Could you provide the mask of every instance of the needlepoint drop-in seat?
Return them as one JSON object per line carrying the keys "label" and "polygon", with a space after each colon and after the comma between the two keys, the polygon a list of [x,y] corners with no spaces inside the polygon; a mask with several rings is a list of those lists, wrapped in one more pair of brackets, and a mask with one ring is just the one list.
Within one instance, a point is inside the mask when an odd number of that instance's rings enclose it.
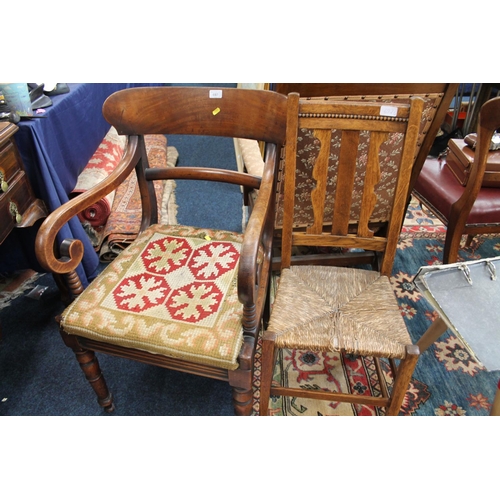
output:
{"label": "needlepoint drop-in seat", "polygon": [[[61,319],[61,326],[66,333],[158,354],[173,356],[195,362],[232,370],[238,367],[237,359],[243,342],[243,330],[241,322],[242,306],[238,299],[236,278],[242,239],[242,234],[225,231],[212,231],[181,226],[169,226],[153,225],[146,230],[108,266],[64,312]],[[228,333],[214,336],[214,330]]]}

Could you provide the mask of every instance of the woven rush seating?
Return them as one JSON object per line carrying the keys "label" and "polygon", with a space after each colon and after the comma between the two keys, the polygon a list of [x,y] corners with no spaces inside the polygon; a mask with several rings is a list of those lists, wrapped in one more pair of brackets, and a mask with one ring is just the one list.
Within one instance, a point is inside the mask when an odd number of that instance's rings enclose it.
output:
{"label": "woven rush seating", "polygon": [[388,278],[375,271],[339,267],[334,270],[325,266],[292,266],[288,269],[283,269],[279,282],[279,293],[273,305],[273,313],[267,330],[276,332],[275,344],[278,349],[293,346],[297,349],[309,349],[315,351],[344,352],[364,355],[387,356],[388,352],[394,357],[401,359],[406,355],[405,348],[411,341]]}

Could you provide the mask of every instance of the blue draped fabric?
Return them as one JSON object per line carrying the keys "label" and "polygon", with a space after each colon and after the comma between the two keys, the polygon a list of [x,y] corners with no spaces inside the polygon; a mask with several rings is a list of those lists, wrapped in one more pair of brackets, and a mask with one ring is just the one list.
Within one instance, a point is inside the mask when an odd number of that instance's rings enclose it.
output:
{"label": "blue draped fabric", "polygon": [[[50,213],[69,200],[68,196],[75,187],[79,176],[111,126],[102,117],[102,106],[106,98],[114,92],[132,86],[149,86],[158,84],[96,83],[69,84],[70,93],[51,97],[53,105],[45,109],[42,117],[20,122],[18,132],[14,135],[28,176],[36,196],[44,201]],[[82,264],[76,269],[84,286],[95,276],[99,261],[90,241],[76,216],[59,232],[59,243],[66,238],[80,239],[84,244],[84,255]],[[30,259],[34,258],[34,248],[24,250],[31,253]],[[24,268],[21,262],[16,268]]]}

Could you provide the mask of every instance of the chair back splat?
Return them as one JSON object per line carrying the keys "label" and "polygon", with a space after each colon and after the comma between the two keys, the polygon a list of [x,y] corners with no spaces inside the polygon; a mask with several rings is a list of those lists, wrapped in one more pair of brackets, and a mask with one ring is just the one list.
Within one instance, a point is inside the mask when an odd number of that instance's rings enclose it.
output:
{"label": "chair back splat", "polygon": [[[63,340],[74,352],[102,407],[108,412],[114,410],[113,398],[107,387],[95,355],[98,351],[179,371],[229,382],[236,415],[250,415],[254,410],[252,385],[256,347],[270,278],[277,168],[281,149],[285,141],[287,97],[271,91],[219,88],[146,87],[122,90],[112,95],[104,102],[103,114],[107,121],[128,139],[123,158],[113,172],[101,183],[57,209],[42,224],[37,237],[36,250],[39,261],[47,270],[65,279],[75,298],[60,316],[60,329]],[[118,187],[135,170],[142,203],[142,221],[138,237],[83,290],[75,270],[82,258],[82,242],[65,240],[58,248],[56,237],[61,227],[77,214]],[[258,195],[242,234],[211,227],[203,228],[159,223],[153,182],[168,179],[200,180],[238,184],[245,190],[258,190]],[[266,143],[263,172],[260,176],[229,170],[199,166],[150,169],[144,136],[180,134],[252,139]]]}
{"label": "chair back splat", "polygon": [[[289,94],[288,128],[285,158],[292,158],[292,164],[287,164],[284,179],[284,204],[282,246],[282,268],[290,266],[292,245],[303,246],[347,247],[377,251],[382,254],[381,273],[388,276],[391,272],[401,226],[400,221],[404,214],[409,181],[422,109],[422,99],[414,98],[412,106],[400,104],[387,105],[365,102],[338,102],[299,100],[298,94]],[[296,202],[296,183],[301,182],[302,198],[305,185],[302,178],[297,181],[295,172],[303,170],[299,166],[293,169],[295,157],[304,157],[303,151],[309,151],[308,162],[312,173],[309,194],[313,220],[304,231],[294,229],[294,207],[299,206]],[[382,237],[369,228],[380,219],[389,221],[388,229]],[[308,134],[297,143],[298,131],[306,129]],[[393,180],[389,187],[382,181],[390,175]],[[333,191],[327,195],[327,185],[334,186]]]}
{"label": "chair back splat", "polygon": [[[413,164],[410,182],[410,189],[414,184],[423,164],[430,151],[437,133],[444,121],[451,102],[458,88],[458,84],[442,83],[386,83],[380,84],[366,83],[273,83],[271,89],[286,95],[292,92],[297,92],[303,98],[314,100],[322,99],[342,101],[356,101],[375,102],[389,104],[398,102],[407,104],[412,97],[421,97],[424,101],[423,109]],[[299,225],[307,225],[309,221],[309,212],[304,208],[295,214],[296,219],[295,223]],[[283,208],[278,197],[275,226],[280,230],[282,222],[282,214]],[[278,178],[278,192],[282,193],[282,187]],[[303,184],[298,184],[297,191],[299,196]],[[298,172],[304,176],[304,167]],[[299,138],[304,133],[300,131]]]}
{"label": "chair back splat", "polygon": [[[419,354],[418,347],[412,344],[389,280],[408,194],[409,184],[424,100],[418,97],[411,98],[409,103],[380,103],[356,101],[301,100],[298,94],[290,93],[288,97],[288,111],[284,174],[283,218],[280,274],[268,326],[263,336],[262,370],[260,414],[267,416],[270,396],[299,397],[383,407],[390,416],[399,413]],[[281,384],[277,357],[286,349],[319,352],[338,352],[354,356],[373,357],[381,388],[382,397],[292,387]],[[324,265],[293,265],[291,257],[297,247],[334,247],[345,253],[371,250],[380,255],[380,271]],[[299,206],[296,197],[299,190],[302,206],[307,205],[313,217],[305,229],[294,224],[294,208]],[[388,358],[394,379],[392,389],[388,386],[379,358]],[[305,179],[299,174],[305,170],[299,161],[305,161],[310,174],[309,187],[305,190]],[[379,219],[388,221],[385,231],[377,234],[373,228]],[[388,184],[383,181],[390,176],[394,181]],[[309,380],[307,386],[314,386],[314,380]]]}

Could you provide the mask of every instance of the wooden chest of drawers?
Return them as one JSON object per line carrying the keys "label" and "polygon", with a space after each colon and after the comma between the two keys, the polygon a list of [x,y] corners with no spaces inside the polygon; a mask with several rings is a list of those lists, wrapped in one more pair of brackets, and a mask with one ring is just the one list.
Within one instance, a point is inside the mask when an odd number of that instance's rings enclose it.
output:
{"label": "wooden chest of drawers", "polygon": [[47,214],[44,203],[35,197],[27,176],[24,170],[13,136],[18,129],[16,125],[6,122],[0,122],[0,245],[15,227],[28,227]]}

